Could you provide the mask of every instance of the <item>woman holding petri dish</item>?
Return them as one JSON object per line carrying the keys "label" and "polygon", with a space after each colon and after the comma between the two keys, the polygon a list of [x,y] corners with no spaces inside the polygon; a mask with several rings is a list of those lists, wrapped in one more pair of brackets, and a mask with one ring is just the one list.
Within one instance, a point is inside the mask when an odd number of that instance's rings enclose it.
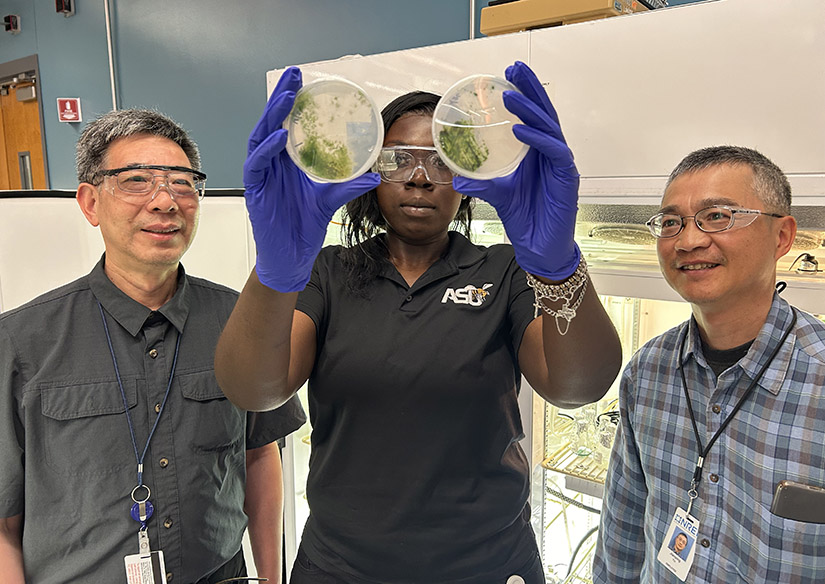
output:
{"label": "woman holding petri dish", "polygon": [[[519,443],[523,435],[517,400],[522,373],[536,393],[560,407],[571,408],[602,398],[617,374],[622,357],[618,337],[595,292],[573,235],[577,206],[578,174],[553,108],[536,76],[518,61],[504,75],[519,90],[504,92],[504,105],[522,121],[512,132],[530,148],[514,172],[506,176],[481,180],[453,175],[435,151],[431,120],[440,97],[420,91],[399,97],[383,109],[384,140],[375,171],[342,183],[313,183],[285,153],[286,131],[281,129],[301,84],[300,71],[293,67],[283,73],[251,138],[244,170],[247,204],[256,242],[258,260],[218,344],[215,372],[228,398],[251,411],[271,408],[283,403],[307,381],[313,435],[307,491],[310,511],[290,583],[394,583],[544,583],[544,574],[529,516],[530,467]],[[473,196],[488,201],[496,210],[513,245],[476,246],[468,240]],[[339,207],[346,204],[345,246],[322,247],[328,222]]]}

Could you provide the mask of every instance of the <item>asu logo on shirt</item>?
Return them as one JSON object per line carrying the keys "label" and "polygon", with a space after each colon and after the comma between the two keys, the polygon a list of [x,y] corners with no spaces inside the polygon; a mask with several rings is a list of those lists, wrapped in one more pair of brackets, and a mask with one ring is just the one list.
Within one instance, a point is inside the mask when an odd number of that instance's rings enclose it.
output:
{"label": "asu logo on shirt", "polygon": [[449,300],[456,304],[465,304],[473,306],[479,306],[485,301],[489,294],[488,289],[492,287],[493,283],[486,283],[480,288],[470,284],[462,288],[455,289],[453,288],[447,288],[442,298],[441,303],[447,303]]}

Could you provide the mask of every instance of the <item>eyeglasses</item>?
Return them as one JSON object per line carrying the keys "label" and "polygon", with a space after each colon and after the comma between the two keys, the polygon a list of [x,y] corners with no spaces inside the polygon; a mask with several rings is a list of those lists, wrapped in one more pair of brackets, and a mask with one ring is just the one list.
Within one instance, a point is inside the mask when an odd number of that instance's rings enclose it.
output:
{"label": "eyeglasses", "polygon": [[375,166],[375,171],[379,173],[385,182],[407,182],[411,181],[416,171],[420,168],[424,171],[427,180],[435,184],[443,185],[452,184],[453,175],[437,153],[434,147],[395,146],[382,148]]}
{"label": "eyeglasses", "polygon": [[672,213],[658,213],[649,219],[646,224],[652,235],[657,238],[671,238],[677,236],[684,228],[686,219],[692,218],[699,230],[708,233],[715,233],[745,227],[754,222],[759,215],[781,218],[785,215],[764,212],[757,210],[736,208],[723,205],[708,207],[699,211],[693,216],[682,216]]}
{"label": "eyeglasses", "polygon": [[[204,197],[206,174],[186,167],[159,165],[137,165],[135,166],[97,171],[97,175],[103,177],[114,177],[118,190],[112,189],[112,194],[120,199],[133,202],[141,202],[150,192],[153,200],[162,183],[172,197],[195,198],[200,200]],[[158,170],[164,172],[154,174],[151,170]],[[163,182],[158,184],[158,178]]]}

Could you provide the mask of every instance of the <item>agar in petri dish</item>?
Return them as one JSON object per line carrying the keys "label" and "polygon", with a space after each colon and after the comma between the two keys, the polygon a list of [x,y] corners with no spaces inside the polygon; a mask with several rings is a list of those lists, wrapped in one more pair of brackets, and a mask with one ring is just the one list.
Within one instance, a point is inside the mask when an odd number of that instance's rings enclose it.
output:
{"label": "agar in petri dish", "polygon": [[293,162],[315,182],[343,182],[361,175],[372,167],[380,151],[384,139],[383,123],[377,106],[364,90],[352,82],[341,79],[322,79],[305,85],[297,92],[293,107],[284,122],[284,128],[288,129],[287,151]]}
{"label": "agar in petri dish", "polygon": [[473,75],[459,81],[447,90],[439,101],[433,116],[432,129],[434,145],[447,166],[456,174],[475,179],[488,179],[507,175],[515,170],[530,148],[515,137],[512,131],[512,125],[521,121],[504,107],[502,96],[505,90],[519,91],[514,85],[503,79],[490,75]]}

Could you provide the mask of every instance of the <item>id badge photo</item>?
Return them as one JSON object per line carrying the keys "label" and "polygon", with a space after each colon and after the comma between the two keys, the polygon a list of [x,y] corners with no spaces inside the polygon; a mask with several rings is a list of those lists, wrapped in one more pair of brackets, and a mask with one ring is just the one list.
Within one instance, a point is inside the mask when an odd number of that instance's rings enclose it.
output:
{"label": "id badge photo", "polygon": [[681,580],[685,581],[694,559],[695,545],[699,527],[699,522],[684,510],[679,508],[676,512],[667,532],[656,559]]}

